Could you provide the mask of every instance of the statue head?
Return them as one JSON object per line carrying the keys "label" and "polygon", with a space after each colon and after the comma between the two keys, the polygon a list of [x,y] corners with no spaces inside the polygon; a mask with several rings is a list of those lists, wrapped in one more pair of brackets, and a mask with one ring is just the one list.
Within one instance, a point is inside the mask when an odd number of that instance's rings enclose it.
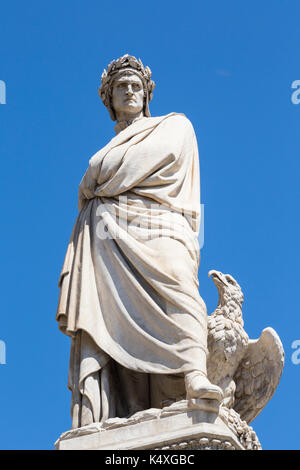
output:
{"label": "statue head", "polygon": [[[155,83],[151,79],[151,71],[149,67],[144,67],[140,59],[138,60],[133,56],[127,54],[111,62],[101,76],[101,85],[98,91],[103,103],[107,108],[113,121],[117,119],[116,113],[118,105],[127,107],[129,112],[135,108],[143,112],[144,116],[150,117],[149,104],[152,98],[152,93],[155,87]],[[132,94],[132,101],[128,95],[125,104],[122,97],[122,90],[125,87],[130,90],[129,95]]]}
{"label": "statue head", "polygon": [[241,287],[233,277],[229,274],[223,274],[221,271],[211,270],[208,274],[213,280],[218,290],[219,296],[219,306],[228,306],[229,312],[237,306],[241,308],[243,303],[244,298]]}

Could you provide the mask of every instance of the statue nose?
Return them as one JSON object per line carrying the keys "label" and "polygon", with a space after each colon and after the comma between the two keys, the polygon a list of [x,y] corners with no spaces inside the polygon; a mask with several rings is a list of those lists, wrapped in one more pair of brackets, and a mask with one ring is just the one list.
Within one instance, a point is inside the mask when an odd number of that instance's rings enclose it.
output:
{"label": "statue nose", "polygon": [[129,85],[126,91],[127,96],[128,95],[132,95],[133,94],[133,90],[131,85]]}

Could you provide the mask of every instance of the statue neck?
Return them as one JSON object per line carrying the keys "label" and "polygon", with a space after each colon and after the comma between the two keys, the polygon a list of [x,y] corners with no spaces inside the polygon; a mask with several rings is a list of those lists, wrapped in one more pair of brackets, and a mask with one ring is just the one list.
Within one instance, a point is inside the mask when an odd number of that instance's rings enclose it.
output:
{"label": "statue neck", "polygon": [[116,123],[115,130],[116,134],[117,134],[133,123],[145,117],[142,112],[137,115],[133,116],[127,116],[129,115],[123,116],[118,116],[117,121],[117,125]]}

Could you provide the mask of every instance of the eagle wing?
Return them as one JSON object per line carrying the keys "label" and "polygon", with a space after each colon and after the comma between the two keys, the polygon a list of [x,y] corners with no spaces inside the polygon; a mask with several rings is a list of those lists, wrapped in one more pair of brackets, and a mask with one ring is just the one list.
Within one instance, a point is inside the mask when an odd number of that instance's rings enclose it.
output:
{"label": "eagle wing", "polygon": [[263,330],[259,339],[249,341],[249,345],[243,358],[238,367],[237,371],[234,376],[236,387],[234,408],[240,415],[241,419],[249,423],[253,421],[266,405],[273,395],[278,385],[282,373],[284,362],[284,352],[282,344],[279,337],[273,328],[269,327]]}

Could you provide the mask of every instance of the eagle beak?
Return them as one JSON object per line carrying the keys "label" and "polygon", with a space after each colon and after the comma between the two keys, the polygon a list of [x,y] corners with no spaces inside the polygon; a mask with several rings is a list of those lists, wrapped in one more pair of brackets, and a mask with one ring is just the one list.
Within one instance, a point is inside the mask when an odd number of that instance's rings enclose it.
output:
{"label": "eagle beak", "polygon": [[213,276],[217,274],[217,271],[213,270],[210,270],[208,274],[208,278],[209,277]]}
{"label": "eagle beak", "polygon": [[229,284],[226,282],[222,273],[215,270],[210,270],[208,274],[208,277],[212,277],[213,281],[217,284],[221,282],[223,284],[226,286]]}
{"label": "eagle beak", "polygon": [[220,279],[220,273],[218,271],[214,270],[210,270],[208,274],[208,277],[212,277],[213,279],[216,278]]}

